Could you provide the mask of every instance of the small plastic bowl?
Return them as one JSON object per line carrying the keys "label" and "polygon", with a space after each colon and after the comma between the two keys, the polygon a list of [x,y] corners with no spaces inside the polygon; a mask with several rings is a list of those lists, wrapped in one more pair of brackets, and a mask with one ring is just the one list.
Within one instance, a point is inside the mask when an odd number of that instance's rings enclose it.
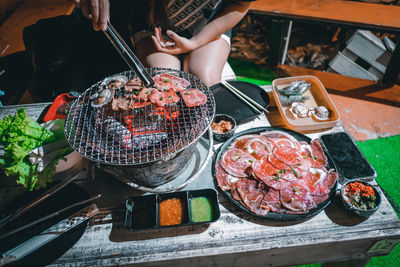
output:
{"label": "small plastic bowl", "polygon": [[[344,206],[347,211],[354,215],[361,217],[368,218],[378,210],[381,204],[381,196],[377,189],[372,185],[368,183],[361,180],[350,180],[346,182],[345,182],[341,188],[340,193],[341,199]],[[345,188],[346,188],[348,184],[355,183],[353,182],[358,182],[364,184],[364,185],[372,187],[375,193],[376,198],[375,201],[376,207],[372,209],[364,210],[362,210],[356,207],[350,203],[346,201],[345,197],[344,196],[345,192]]]}
{"label": "small plastic bowl", "polygon": [[213,121],[214,122],[218,123],[223,120],[231,122],[233,125],[232,129],[229,131],[225,133],[220,134],[213,131],[213,136],[215,140],[223,142],[233,136],[237,127],[237,124],[234,118],[226,114],[216,114]]}

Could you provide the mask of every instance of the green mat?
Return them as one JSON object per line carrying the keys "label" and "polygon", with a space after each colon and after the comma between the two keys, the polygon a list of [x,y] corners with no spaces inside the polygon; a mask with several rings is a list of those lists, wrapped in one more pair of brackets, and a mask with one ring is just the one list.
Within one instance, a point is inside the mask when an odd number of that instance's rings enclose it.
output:
{"label": "green mat", "polygon": [[[374,168],[377,173],[377,177],[376,179],[378,183],[392,201],[391,203],[400,219],[399,205],[400,206],[400,147],[400,135],[390,137],[356,142],[361,151]],[[229,58],[228,61],[239,80],[244,81],[251,82],[258,85],[268,85],[277,77],[275,73],[268,69],[264,69],[259,67],[253,63],[231,58]],[[388,256],[373,257],[366,266],[400,266],[400,245],[397,245]],[[313,264],[311,265],[304,265],[308,267],[321,266],[321,264]]]}
{"label": "green mat", "polygon": [[[400,218],[400,214],[398,208],[400,204],[400,158],[400,135],[390,137],[356,142],[361,151],[374,168],[377,173],[377,177],[376,180],[381,187],[388,195],[391,200],[393,200],[392,205],[395,209],[399,218]],[[400,266],[400,245],[397,245],[388,256],[375,257],[370,260],[367,266]]]}

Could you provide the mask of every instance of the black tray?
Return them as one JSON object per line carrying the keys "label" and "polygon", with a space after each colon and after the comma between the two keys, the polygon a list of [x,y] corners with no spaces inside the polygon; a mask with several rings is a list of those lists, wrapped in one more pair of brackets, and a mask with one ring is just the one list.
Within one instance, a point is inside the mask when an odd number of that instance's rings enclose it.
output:
{"label": "black tray", "polygon": [[[73,183],[71,183],[30,210],[5,227],[0,231],[1,235],[30,222],[35,221],[47,215],[80,201],[84,200],[88,198],[86,191],[81,187]],[[60,235],[56,238],[37,249],[32,251],[19,261],[12,263],[19,265],[45,265],[51,263],[61,256],[78,241],[83,234],[87,226],[87,220],[66,232]],[[0,255],[12,248],[17,246],[66,218],[85,207],[81,205],[73,208],[55,217],[51,218],[5,238],[5,240],[0,240]],[[31,201],[48,190],[48,187],[34,191],[27,191],[17,198],[6,208],[0,212],[2,218],[13,212]],[[49,185],[49,187],[54,186],[56,182]]]}
{"label": "black tray", "polygon": [[[143,195],[145,196],[136,196],[129,198],[126,202],[126,213],[124,225],[126,228],[132,231],[147,230],[163,228],[176,227],[187,225],[194,225],[214,222],[219,219],[220,215],[219,205],[217,199],[217,192],[213,189],[203,189],[199,190],[193,190],[170,193]],[[180,199],[183,207],[182,224],[163,226],[160,225],[159,216],[159,203],[162,201],[171,198],[176,198]],[[191,207],[191,200],[197,197],[206,197],[211,204],[212,212],[211,220],[200,222],[195,222],[192,220]]]}
{"label": "black tray", "polygon": [[[215,99],[216,103],[216,114],[227,114],[231,116],[236,120],[237,124],[245,123],[254,119],[259,116],[259,113],[254,112],[250,107],[241,100],[222,85],[223,84],[218,83],[210,87]],[[269,103],[269,97],[267,93],[259,86],[248,82],[240,81],[229,81],[229,83],[261,105],[266,108],[268,107]]]}
{"label": "black tray", "polygon": [[[293,131],[281,128],[269,127],[259,127],[257,128],[249,129],[241,132],[233,136],[229,139],[218,149],[216,157],[214,157],[212,166],[212,173],[214,180],[215,185],[235,206],[248,213],[254,216],[271,220],[280,221],[295,221],[300,220],[311,217],[316,215],[327,207],[335,195],[337,187],[337,181],[330,191],[328,199],[318,204],[316,208],[310,209],[307,213],[301,214],[292,214],[282,213],[268,212],[266,216],[261,216],[254,213],[240,203],[231,196],[230,192],[219,189],[218,183],[216,177],[215,165],[219,160],[223,153],[237,137],[244,135],[276,130],[285,132],[291,135],[295,138],[300,141],[304,141],[310,144],[311,139],[303,134]],[[328,159],[328,164],[327,169],[333,169],[337,172],[334,164],[331,158],[325,149],[323,148],[326,155]]]}

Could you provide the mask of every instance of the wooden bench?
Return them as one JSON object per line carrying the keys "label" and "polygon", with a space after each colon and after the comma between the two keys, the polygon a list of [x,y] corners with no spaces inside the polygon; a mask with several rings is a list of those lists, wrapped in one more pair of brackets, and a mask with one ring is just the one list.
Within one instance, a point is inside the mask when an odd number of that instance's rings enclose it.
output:
{"label": "wooden bench", "polygon": [[[279,67],[279,60],[285,50],[283,48],[285,44],[285,31],[290,21],[297,21],[328,24],[345,27],[392,33],[400,33],[400,6],[387,5],[350,1],[328,0],[284,0],[278,1],[270,0],[254,1],[249,11],[253,13],[267,15],[276,20],[272,28],[275,38],[273,43],[271,43],[270,56],[270,63]],[[399,40],[388,65],[382,81],[383,84],[393,85],[398,77],[400,70],[400,49]]]}
{"label": "wooden bench", "polygon": [[0,89],[7,93],[1,99],[4,105],[17,104],[20,100],[24,93],[29,92],[26,90],[29,85],[31,76],[31,69],[29,59],[23,52],[25,48],[23,40],[23,29],[28,26],[34,24],[41,19],[70,14],[73,9],[73,3],[69,0],[25,0],[4,22],[0,27],[0,72],[4,72],[0,80]]}

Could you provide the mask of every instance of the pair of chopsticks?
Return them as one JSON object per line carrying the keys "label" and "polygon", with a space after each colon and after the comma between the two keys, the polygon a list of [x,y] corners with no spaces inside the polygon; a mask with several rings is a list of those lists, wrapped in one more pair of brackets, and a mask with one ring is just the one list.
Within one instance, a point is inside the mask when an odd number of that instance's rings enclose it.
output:
{"label": "pair of chopsticks", "polygon": [[79,206],[92,202],[92,201],[101,197],[101,193],[91,198],[78,202],[52,213],[38,219],[28,224],[22,226],[18,228],[4,234],[0,236],[0,239],[4,239],[4,238],[21,231],[33,226],[37,224],[57,216],[75,207]]}
{"label": "pair of chopsticks", "polygon": [[267,113],[269,113],[269,111],[258,103],[236,88],[227,82],[222,80],[219,82],[227,89],[251,108],[257,113],[262,113],[262,111],[265,111]]}
{"label": "pair of chopsticks", "polygon": [[76,179],[79,175],[81,171],[80,170],[76,172],[71,176],[71,177],[59,183],[45,192],[45,193],[41,195],[18,210],[12,214],[0,220],[0,229],[4,226],[8,224],[32,208],[40,203],[44,200],[53,195],[60,190]]}

